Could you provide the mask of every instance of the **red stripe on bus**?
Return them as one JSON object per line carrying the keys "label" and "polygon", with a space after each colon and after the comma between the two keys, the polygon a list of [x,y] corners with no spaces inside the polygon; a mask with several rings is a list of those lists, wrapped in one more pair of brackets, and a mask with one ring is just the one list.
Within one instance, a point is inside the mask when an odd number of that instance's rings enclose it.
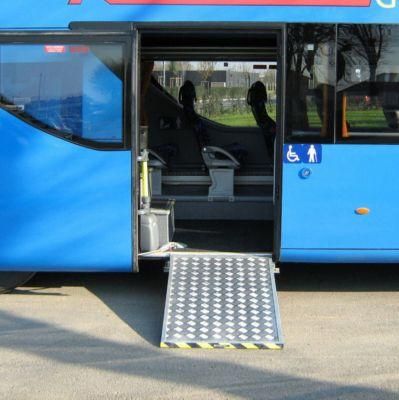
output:
{"label": "red stripe on bus", "polygon": [[76,53],[85,54],[90,52],[90,48],[88,46],[82,45],[72,45],[74,46],[70,46],[69,49],[70,53]]}

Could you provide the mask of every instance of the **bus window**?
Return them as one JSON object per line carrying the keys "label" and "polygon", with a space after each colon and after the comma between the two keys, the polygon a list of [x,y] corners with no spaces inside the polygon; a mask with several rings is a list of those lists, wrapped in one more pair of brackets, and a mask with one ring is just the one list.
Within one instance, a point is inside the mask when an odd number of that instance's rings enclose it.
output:
{"label": "bus window", "polygon": [[180,88],[187,79],[194,84],[197,96],[196,111],[202,116],[214,122],[231,127],[256,127],[257,123],[247,102],[248,90],[255,81],[262,81],[266,88],[268,97],[267,110],[272,119],[276,119],[276,62],[263,62],[261,70],[258,66],[259,61],[193,61],[189,62],[165,61],[157,61],[155,65],[153,75],[157,80],[171,95],[177,99]]}
{"label": "bus window", "polygon": [[334,135],[334,107],[335,85],[335,25],[293,24],[288,26],[287,39],[287,51],[286,114],[286,142],[293,142],[332,142]]}
{"label": "bus window", "polygon": [[124,71],[123,44],[84,45],[80,44],[0,44],[0,107],[37,126],[52,133],[73,141],[79,141],[119,144],[123,142],[123,79]]}
{"label": "bus window", "polygon": [[388,141],[399,137],[399,40],[399,27],[390,25],[343,25],[338,27],[338,62],[337,69],[338,73],[337,92],[337,126],[338,136],[343,140],[347,141],[351,139],[377,139]]}

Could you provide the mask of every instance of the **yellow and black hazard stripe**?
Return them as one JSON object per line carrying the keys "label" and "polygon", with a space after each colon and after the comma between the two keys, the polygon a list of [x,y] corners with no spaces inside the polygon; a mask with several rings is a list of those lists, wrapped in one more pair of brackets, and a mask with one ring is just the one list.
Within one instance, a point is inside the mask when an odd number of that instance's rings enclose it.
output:
{"label": "yellow and black hazard stripe", "polygon": [[283,348],[283,344],[267,343],[237,343],[219,342],[215,343],[201,342],[161,342],[160,345],[161,348],[189,349],[245,349],[262,350],[266,349],[273,350],[279,350]]}

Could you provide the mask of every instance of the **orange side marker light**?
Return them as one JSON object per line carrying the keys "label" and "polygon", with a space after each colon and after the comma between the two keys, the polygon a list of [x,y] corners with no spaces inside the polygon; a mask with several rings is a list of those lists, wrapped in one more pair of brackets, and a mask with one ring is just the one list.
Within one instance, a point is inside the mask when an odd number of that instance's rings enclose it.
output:
{"label": "orange side marker light", "polygon": [[360,207],[355,210],[355,212],[356,214],[361,215],[366,215],[370,213],[370,209],[366,207]]}

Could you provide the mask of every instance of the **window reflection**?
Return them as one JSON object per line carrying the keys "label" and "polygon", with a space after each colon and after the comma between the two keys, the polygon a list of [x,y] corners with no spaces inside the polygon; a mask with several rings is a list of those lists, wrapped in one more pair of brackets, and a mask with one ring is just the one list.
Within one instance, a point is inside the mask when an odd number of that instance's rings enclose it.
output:
{"label": "window reflection", "polygon": [[287,73],[286,96],[287,100],[286,107],[287,141],[330,141],[334,133],[334,113],[335,69],[335,25],[294,24],[288,27],[287,50]]}
{"label": "window reflection", "polygon": [[123,134],[123,72],[124,68],[123,45],[100,44],[96,45],[66,44],[48,44],[20,45],[0,45],[0,106],[39,127],[51,130],[71,139],[80,139],[108,143],[121,143]]}
{"label": "window reflection", "polygon": [[388,25],[343,25],[338,27],[338,68],[337,97],[338,131],[343,139],[356,138],[391,137],[399,137],[399,27]]}

